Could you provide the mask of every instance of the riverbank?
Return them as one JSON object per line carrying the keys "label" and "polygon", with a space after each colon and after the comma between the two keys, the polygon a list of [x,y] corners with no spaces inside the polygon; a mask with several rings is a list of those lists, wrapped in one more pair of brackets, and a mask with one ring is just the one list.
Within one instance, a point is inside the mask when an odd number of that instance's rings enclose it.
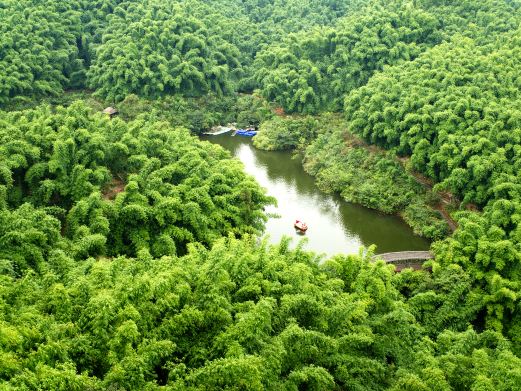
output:
{"label": "riverbank", "polygon": [[140,118],[150,121],[165,121],[174,127],[178,126],[187,128],[194,134],[199,135],[215,126],[231,123],[236,123],[237,127],[244,128],[258,125],[274,116],[273,109],[264,99],[254,94],[236,94],[221,96],[214,94],[208,94],[197,97],[186,97],[179,95],[170,95],[152,100],[141,98],[135,95],[128,95],[123,101],[116,103],[97,97],[89,90],[69,90],[58,96],[51,96],[15,102],[2,106],[0,109],[6,111],[16,111],[32,109],[43,105],[53,107],[63,106],[67,107],[77,101],[81,101],[95,112],[100,112],[109,105],[118,109],[118,117],[126,121],[130,121]]}
{"label": "riverbank", "polygon": [[[142,99],[130,94],[123,102],[118,104],[119,116],[126,121],[142,118],[150,121],[164,120],[172,126],[188,127],[196,135],[216,125],[235,121],[240,126],[256,125],[261,131],[254,139],[254,146],[263,150],[291,150],[296,154],[305,171],[314,177],[317,185],[322,191],[339,194],[345,201],[361,205],[391,215],[398,215],[413,229],[415,233],[431,240],[441,239],[449,234],[454,226],[443,199],[429,188],[422,185],[400,160],[392,153],[367,144],[347,131],[348,126],[339,114],[324,114],[317,116],[287,116],[272,107],[260,97],[253,95],[237,95],[219,98],[212,95],[195,98],[172,96],[153,101]],[[96,111],[100,111],[109,103],[96,98],[88,91],[70,91],[60,96],[39,101],[31,101],[27,106],[43,104],[67,106],[78,99]],[[25,105],[17,105],[10,110],[26,108]]]}
{"label": "riverbank", "polygon": [[[270,216],[266,224],[266,234],[270,243],[277,244],[285,237],[293,238],[292,246],[297,246],[301,239],[305,238],[304,249],[329,256],[340,254],[357,254],[362,246],[366,248],[375,244],[378,252],[388,252],[430,249],[430,241],[415,234],[411,228],[398,216],[381,213],[358,204],[347,202],[338,194],[322,191],[317,185],[316,179],[305,171],[300,160],[292,158],[292,153],[288,151],[266,151],[255,148],[250,138],[222,134],[217,136],[201,136],[201,139],[220,145],[243,163],[245,172],[251,175],[267,191],[268,195],[277,199],[277,205],[266,208],[266,213]],[[305,235],[300,235],[294,228],[295,219],[306,221],[309,227]]]}
{"label": "riverbank", "polygon": [[338,193],[346,201],[359,204],[385,213],[400,215],[416,234],[434,240],[445,238],[451,231],[450,227],[439,207],[442,200],[440,196],[420,184],[392,152],[383,150],[366,144],[357,137],[349,133],[347,125],[341,116],[333,114],[325,114],[320,116],[292,116],[276,117],[263,123],[258,134],[254,139],[254,145],[258,148],[268,150],[293,150],[299,157],[305,170],[314,177],[319,188],[327,192]]}

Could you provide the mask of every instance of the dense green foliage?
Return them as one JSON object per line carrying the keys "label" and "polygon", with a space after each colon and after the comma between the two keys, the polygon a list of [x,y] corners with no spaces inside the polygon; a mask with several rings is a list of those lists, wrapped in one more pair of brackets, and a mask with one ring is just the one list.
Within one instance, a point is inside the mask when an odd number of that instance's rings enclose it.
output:
{"label": "dense green foliage", "polygon": [[[10,260],[17,274],[29,267],[37,270],[54,249],[61,248],[73,254],[76,259],[100,255],[113,256],[124,254],[133,256],[151,254],[155,256],[185,253],[187,244],[195,241],[208,245],[222,235],[231,232],[239,234],[261,232],[264,216],[260,209],[270,201],[252,179],[244,175],[240,163],[230,159],[222,149],[207,143],[199,143],[183,129],[172,129],[162,122],[152,123],[137,119],[127,125],[121,121],[110,121],[100,115],[92,115],[82,104],[74,104],[69,109],[58,108],[55,114],[48,108],[0,114],[1,166],[2,178],[0,203],[2,207],[2,229],[4,259]],[[65,240],[61,241],[60,226]]]}
{"label": "dense green foliage", "polygon": [[79,16],[65,3],[48,1],[36,2],[29,0],[5,0],[0,6],[0,104],[4,104],[10,99],[18,96],[27,95],[56,94],[60,92],[63,86],[72,83],[81,67],[81,62],[78,58],[78,49],[76,45],[76,38],[79,26]]}
{"label": "dense green foliage", "polygon": [[287,34],[320,25],[330,25],[349,11],[359,8],[363,1],[348,2],[325,0],[314,2],[295,0],[288,2],[273,1],[203,0],[96,0],[74,0],[64,4],[55,0],[26,0],[20,1],[6,0],[0,6],[1,65],[0,104],[5,104],[8,99],[25,96],[56,95],[65,89],[89,86],[97,90],[98,95],[111,101],[122,101],[129,93],[149,98],[178,93],[190,96],[199,96],[210,91],[225,95],[239,88],[249,90],[256,87],[251,66],[256,53],[267,45],[280,40]]}
{"label": "dense green foliage", "polygon": [[385,66],[408,62],[427,50],[459,32],[482,42],[488,42],[497,38],[497,34],[514,30],[519,27],[518,3],[492,0],[478,2],[470,0],[460,2],[427,0],[414,2],[384,1],[371,1],[366,5],[353,10],[330,27],[310,29],[289,35],[280,42],[266,47],[257,55],[254,65],[254,75],[264,97],[277,103],[288,112],[313,113],[322,110],[337,110],[341,107],[343,97],[354,89],[365,84],[375,72],[383,70]]}
{"label": "dense green foliage", "polygon": [[[0,0],[0,106],[12,112],[0,112],[0,388],[8,390],[412,390],[518,390],[521,383],[521,94],[521,16],[519,0],[353,0],[70,0]],[[441,200],[414,180],[411,170],[421,173],[442,195],[460,202],[455,234],[433,244],[434,258],[423,271],[394,273],[392,266],[370,261],[373,250],[326,260],[283,242],[273,247],[258,239],[266,218],[262,209],[273,201],[223,149],[196,139],[188,134],[232,122],[241,126],[260,125],[254,144],[261,148],[295,150],[322,189],[340,193],[345,199],[390,213],[400,213],[417,232],[432,238],[444,237],[448,228],[434,209]],[[96,113],[108,103],[117,103],[122,118],[111,120]],[[84,103],[70,103],[76,96],[87,97]],[[41,97],[54,105],[38,106]]]}
{"label": "dense green foliage", "polygon": [[481,316],[487,318],[487,327],[502,331],[512,339],[518,339],[521,243],[519,220],[521,194],[519,190],[519,105],[520,56],[518,39],[507,34],[505,40],[489,44],[480,44],[470,39],[457,36],[451,41],[433,49],[412,62],[388,69],[346,99],[346,114],[353,130],[369,140],[402,153],[411,153],[411,162],[414,167],[438,182],[435,188],[447,190],[460,197],[464,203],[474,203],[484,208],[482,216],[464,212],[459,218],[461,226],[452,239],[438,244],[438,252],[443,264],[456,263],[462,265],[474,280],[476,297],[486,298],[487,308]]}
{"label": "dense green foliage", "polygon": [[415,57],[427,47],[432,45],[437,41],[436,28],[437,21],[428,13],[405,6],[395,8],[387,6],[373,8],[361,11],[341,20],[334,28],[318,29],[289,36],[279,45],[272,45],[257,56],[255,65],[256,69],[255,76],[265,97],[278,103],[288,112],[314,112],[324,108],[337,109],[339,104],[338,98],[347,92],[365,83],[374,71],[382,69],[384,65],[398,62],[403,59],[408,60]]}
{"label": "dense green foliage", "polygon": [[[172,2],[156,1],[150,0],[138,4],[124,3],[110,18],[104,31],[101,45],[96,48],[96,55],[89,72],[89,84],[109,100],[119,101],[131,93],[139,93],[146,97],[155,98],[162,94],[185,92],[198,95],[212,90],[220,94],[233,90],[231,83],[233,77],[240,68],[239,53],[237,48],[209,30],[206,25],[216,21],[205,22],[193,15],[189,6]],[[216,31],[219,26],[212,26]]]}
{"label": "dense green foliage", "polygon": [[319,133],[323,131],[324,124],[325,122],[327,127],[327,120],[322,120],[309,116],[303,117],[287,118],[275,117],[270,120],[264,121],[260,126],[258,135],[253,139],[253,143],[257,148],[267,150],[291,150],[304,147],[308,143],[316,138]]}
{"label": "dense green foliage", "polygon": [[[521,379],[520,360],[509,351],[509,343],[496,332],[478,334],[472,330],[446,331],[433,340],[414,318],[425,311],[426,299],[419,293],[407,304],[397,288],[402,280],[413,277],[411,273],[397,277],[383,262],[373,264],[359,256],[337,257],[320,266],[312,255],[298,249],[289,251],[285,242],[276,247],[258,246],[254,238],[241,241],[230,238],[219,241],[211,251],[195,245],[184,258],[165,257],[160,260],[142,259],[88,260],[76,266],[71,261],[48,265],[43,271],[43,279],[32,273],[21,279],[3,276],[0,294],[0,359],[2,363],[0,378],[5,389],[69,390],[74,389],[263,390],[330,389],[393,390],[467,389],[485,385],[494,390],[513,390]],[[435,276],[448,278],[442,271]]]}
{"label": "dense green foliage", "polygon": [[367,82],[375,71],[380,71],[387,65],[412,60],[428,49],[459,33],[483,43],[493,41],[499,34],[514,30],[519,24],[517,3],[498,0],[452,2],[428,0],[403,3],[398,1],[360,0],[347,1],[323,0],[312,2],[304,0],[279,1],[199,0],[99,0],[95,1],[73,0],[65,5],[55,0],[36,1],[32,0],[17,1],[5,0],[0,8],[1,21],[3,85],[0,91],[0,104],[13,97],[58,94],[65,88],[91,86],[99,95],[111,101],[120,101],[132,93],[149,99],[173,93],[197,97],[209,91],[224,95],[238,89],[249,91],[259,87],[263,96],[278,103],[287,111],[314,112],[325,108],[339,110],[344,95]]}
{"label": "dense green foliage", "polygon": [[[518,174],[519,114],[515,104],[519,99],[519,91],[521,51],[517,39],[497,49],[493,46],[479,46],[469,39],[457,37],[451,43],[444,44],[430,51],[416,61],[389,70],[376,77],[365,87],[350,95],[346,102],[346,113],[351,124],[351,129],[373,142],[387,147],[397,147],[400,153],[412,154],[413,167],[440,183],[438,187],[448,190],[470,202],[483,205],[494,196],[493,188],[506,180],[505,176]],[[446,72],[448,65],[453,70]]]}

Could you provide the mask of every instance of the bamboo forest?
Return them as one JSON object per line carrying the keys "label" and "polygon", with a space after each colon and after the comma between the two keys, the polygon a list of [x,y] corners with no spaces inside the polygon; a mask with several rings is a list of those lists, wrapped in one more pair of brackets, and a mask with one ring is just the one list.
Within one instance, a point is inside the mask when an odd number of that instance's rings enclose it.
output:
{"label": "bamboo forest", "polygon": [[[521,391],[521,0],[0,0],[0,390],[124,390],[449,391]],[[428,255],[400,265],[383,255],[411,250]],[[338,208],[341,224],[323,223]],[[294,195],[293,190],[309,197],[304,207]]]}

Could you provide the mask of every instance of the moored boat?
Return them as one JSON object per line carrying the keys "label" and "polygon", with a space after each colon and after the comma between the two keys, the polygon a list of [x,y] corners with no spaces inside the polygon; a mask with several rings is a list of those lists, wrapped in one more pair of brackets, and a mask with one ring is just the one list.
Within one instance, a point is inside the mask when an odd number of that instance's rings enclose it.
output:
{"label": "moored boat", "polygon": [[252,137],[256,135],[258,133],[254,130],[248,129],[238,129],[235,133],[235,135],[250,137]]}
{"label": "moored boat", "polygon": [[234,128],[229,126],[215,126],[209,131],[202,133],[205,135],[212,135],[214,136],[223,134],[231,131],[235,129]]}

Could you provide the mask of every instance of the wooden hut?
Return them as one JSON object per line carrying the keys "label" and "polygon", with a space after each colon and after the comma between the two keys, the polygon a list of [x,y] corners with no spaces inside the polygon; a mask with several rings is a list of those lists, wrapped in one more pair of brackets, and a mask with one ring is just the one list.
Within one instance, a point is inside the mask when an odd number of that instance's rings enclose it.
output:
{"label": "wooden hut", "polygon": [[112,107],[108,107],[103,110],[103,113],[108,115],[111,118],[117,114],[118,112],[118,110],[116,108]]}

